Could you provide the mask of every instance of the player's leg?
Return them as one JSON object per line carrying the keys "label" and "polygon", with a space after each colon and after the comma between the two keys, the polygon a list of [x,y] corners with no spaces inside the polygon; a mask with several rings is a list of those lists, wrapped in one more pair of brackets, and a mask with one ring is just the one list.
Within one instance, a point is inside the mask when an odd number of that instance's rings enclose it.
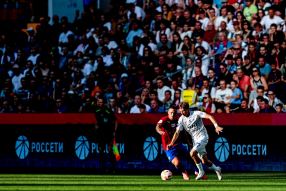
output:
{"label": "player's leg", "polygon": [[106,159],[103,151],[105,150],[103,148],[105,147],[103,145],[99,143],[98,152],[99,150],[99,156],[102,166],[102,167],[107,173],[106,163]]}
{"label": "player's leg", "polygon": [[200,171],[198,170],[196,165],[193,159],[191,158],[189,150],[182,144],[179,144],[175,147],[177,147],[177,153],[180,155],[184,156],[185,159],[187,159],[197,174]]}
{"label": "player's leg", "polygon": [[185,180],[189,180],[189,179],[188,175],[186,171],[182,166],[178,157],[177,156],[176,148],[175,148],[176,146],[168,150],[164,150],[165,153],[170,162],[174,165],[176,169],[182,173],[183,177]]}
{"label": "player's leg", "polygon": [[[195,171],[195,175],[198,175],[199,173],[199,169],[198,169],[196,164],[190,155],[190,152],[189,152],[185,154],[185,157],[189,162],[192,166]],[[207,176],[205,174],[202,178],[202,179],[207,180]]]}
{"label": "player's leg", "polygon": [[108,145],[108,150],[110,158],[110,162],[112,166],[111,169],[114,174],[115,172],[115,156],[113,152],[113,148],[111,143],[111,146],[109,143]]}
{"label": "player's leg", "polygon": [[207,154],[204,154],[202,157],[202,161],[204,165],[205,165],[216,172],[217,175],[219,180],[223,180],[222,179],[221,167],[215,165],[207,158]]}
{"label": "player's leg", "polygon": [[201,154],[203,152],[207,153],[205,151],[205,146],[207,145],[208,141],[207,137],[202,139],[197,141],[196,142],[193,148],[190,153],[191,156],[195,162],[199,170],[199,173],[197,177],[196,176],[196,180],[200,180],[204,176],[205,172],[204,172],[201,160],[201,157],[199,157],[204,155],[198,155]]}

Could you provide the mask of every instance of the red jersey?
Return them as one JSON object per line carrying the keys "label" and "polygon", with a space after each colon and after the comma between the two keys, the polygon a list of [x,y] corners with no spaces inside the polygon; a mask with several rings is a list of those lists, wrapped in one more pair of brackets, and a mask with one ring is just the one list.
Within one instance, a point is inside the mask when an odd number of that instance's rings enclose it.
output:
{"label": "red jersey", "polygon": [[[171,143],[173,136],[176,131],[176,128],[178,123],[178,119],[170,120],[168,116],[161,118],[157,124],[161,126],[161,131],[165,132],[165,134],[163,135],[161,135],[162,141],[163,150],[167,150],[167,145]],[[175,143],[174,145],[175,145],[181,142],[179,138],[178,138]]]}

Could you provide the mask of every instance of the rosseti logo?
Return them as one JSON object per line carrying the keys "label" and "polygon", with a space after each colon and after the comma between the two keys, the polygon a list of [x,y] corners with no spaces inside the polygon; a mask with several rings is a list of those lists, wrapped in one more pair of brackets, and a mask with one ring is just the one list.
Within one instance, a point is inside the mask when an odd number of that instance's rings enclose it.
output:
{"label": "rosseti logo", "polygon": [[155,160],[158,154],[158,144],[155,138],[150,136],[151,137],[147,137],[145,141],[143,146],[143,150],[145,158],[149,161],[151,161]]}
{"label": "rosseti logo", "polygon": [[86,159],[89,153],[89,143],[86,137],[84,136],[79,136],[75,144],[75,152],[77,156],[80,160],[82,160]]}
{"label": "rosseti logo", "polygon": [[225,162],[228,158],[229,156],[230,148],[227,140],[224,137],[220,137],[216,140],[214,148],[216,158],[221,162]]}
{"label": "rosseti logo", "polygon": [[16,155],[21,159],[25,159],[27,156],[29,152],[29,142],[27,138],[23,135],[22,135],[18,137],[16,141],[15,146]]}

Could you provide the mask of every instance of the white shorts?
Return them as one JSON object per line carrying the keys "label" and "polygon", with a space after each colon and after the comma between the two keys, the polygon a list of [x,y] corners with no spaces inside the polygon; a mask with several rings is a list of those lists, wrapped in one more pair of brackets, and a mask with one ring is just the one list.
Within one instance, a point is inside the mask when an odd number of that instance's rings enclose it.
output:
{"label": "white shorts", "polygon": [[208,142],[208,138],[204,138],[202,139],[201,139],[195,142],[194,146],[193,144],[193,149],[197,151],[198,152],[198,156],[201,160],[202,158],[206,153],[207,155],[206,149],[207,148],[205,148]]}

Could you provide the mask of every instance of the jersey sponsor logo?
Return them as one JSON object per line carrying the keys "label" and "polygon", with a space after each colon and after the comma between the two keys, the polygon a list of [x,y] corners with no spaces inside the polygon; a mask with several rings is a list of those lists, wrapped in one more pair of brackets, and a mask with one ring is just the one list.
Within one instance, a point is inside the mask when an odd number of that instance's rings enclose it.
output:
{"label": "jersey sponsor logo", "polygon": [[174,124],[173,122],[171,125],[172,128],[175,128],[176,126],[175,122]]}
{"label": "jersey sponsor logo", "polygon": [[218,161],[223,162],[224,162],[228,159],[230,150],[229,144],[227,140],[223,137],[220,137],[216,140],[214,148],[215,154],[216,157]]}
{"label": "jersey sponsor logo", "polygon": [[21,159],[25,159],[29,153],[29,142],[27,138],[23,135],[22,135],[18,137],[15,144],[15,151],[17,156]]}
{"label": "jersey sponsor logo", "polygon": [[159,150],[158,144],[155,138],[151,136],[149,137],[147,137],[145,141],[143,146],[143,150],[145,158],[149,161],[153,161],[157,158],[158,154],[158,148]]}
{"label": "jersey sponsor logo", "polygon": [[89,153],[89,143],[86,137],[84,136],[79,136],[75,144],[75,152],[77,156],[80,160],[82,160],[86,159]]}

